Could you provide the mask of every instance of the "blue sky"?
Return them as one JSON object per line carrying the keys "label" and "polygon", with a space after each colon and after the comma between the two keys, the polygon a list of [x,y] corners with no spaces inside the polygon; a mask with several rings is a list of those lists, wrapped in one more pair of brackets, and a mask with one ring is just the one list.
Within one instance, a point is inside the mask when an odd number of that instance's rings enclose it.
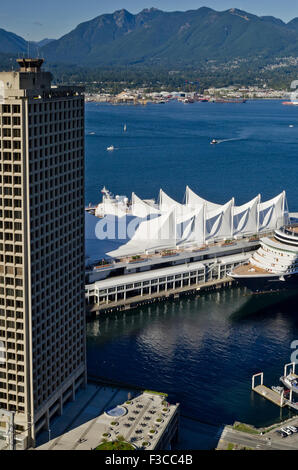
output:
{"label": "blue sky", "polygon": [[254,14],[275,16],[286,21],[298,16],[298,2],[294,0],[243,0],[162,0],[111,0],[107,1],[97,0],[12,0],[1,2],[0,15],[0,28],[6,29],[22,36],[26,39],[39,40],[47,37],[58,38],[67,33],[80,23],[86,21],[104,13],[111,13],[116,10],[124,8],[133,13],[137,13],[145,8],[155,7],[166,11],[196,9],[202,6],[207,6],[219,11],[231,8],[238,8]]}

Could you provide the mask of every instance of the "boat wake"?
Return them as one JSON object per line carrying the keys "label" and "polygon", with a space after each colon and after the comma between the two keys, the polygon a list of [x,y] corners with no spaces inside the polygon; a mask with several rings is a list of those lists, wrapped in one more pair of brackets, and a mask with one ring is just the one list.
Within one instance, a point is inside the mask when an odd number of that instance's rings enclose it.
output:
{"label": "boat wake", "polygon": [[238,138],[222,139],[218,139],[217,142],[218,144],[226,142],[235,141],[244,140],[248,138],[246,137],[238,137]]}
{"label": "boat wake", "polygon": [[[135,150],[152,149],[163,149],[164,147],[163,145],[155,146],[151,146],[147,145],[149,146],[121,146],[121,150]],[[116,148],[115,146],[114,150],[120,150],[120,148]]]}

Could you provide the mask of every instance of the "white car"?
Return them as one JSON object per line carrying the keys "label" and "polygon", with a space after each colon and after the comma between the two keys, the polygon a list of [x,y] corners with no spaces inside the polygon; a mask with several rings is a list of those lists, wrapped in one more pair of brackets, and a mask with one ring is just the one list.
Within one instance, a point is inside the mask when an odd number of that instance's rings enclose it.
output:
{"label": "white car", "polygon": [[281,428],[281,431],[287,434],[287,435],[291,435],[293,433],[290,429],[286,428]]}
{"label": "white car", "polygon": [[297,433],[298,432],[297,428],[291,425],[290,426],[286,427],[294,433]]}

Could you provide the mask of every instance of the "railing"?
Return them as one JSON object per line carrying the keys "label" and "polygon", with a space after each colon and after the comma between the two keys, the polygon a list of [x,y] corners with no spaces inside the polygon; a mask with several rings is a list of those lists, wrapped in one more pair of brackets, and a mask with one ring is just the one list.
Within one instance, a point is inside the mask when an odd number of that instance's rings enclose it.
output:
{"label": "railing", "polygon": [[298,224],[291,224],[290,226],[286,227],[281,227],[279,230],[283,233],[287,235],[293,236],[298,238],[298,232],[294,232],[293,230],[294,228],[298,228]]}

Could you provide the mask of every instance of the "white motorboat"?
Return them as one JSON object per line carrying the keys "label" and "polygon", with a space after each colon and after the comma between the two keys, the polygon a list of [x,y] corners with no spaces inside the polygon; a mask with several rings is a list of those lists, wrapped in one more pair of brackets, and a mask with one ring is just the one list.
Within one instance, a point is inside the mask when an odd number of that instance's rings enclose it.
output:
{"label": "white motorboat", "polygon": [[281,377],[280,379],[283,384],[289,389],[293,391],[294,393],[298,394],[298,376],[292,372],[286,376]]}

